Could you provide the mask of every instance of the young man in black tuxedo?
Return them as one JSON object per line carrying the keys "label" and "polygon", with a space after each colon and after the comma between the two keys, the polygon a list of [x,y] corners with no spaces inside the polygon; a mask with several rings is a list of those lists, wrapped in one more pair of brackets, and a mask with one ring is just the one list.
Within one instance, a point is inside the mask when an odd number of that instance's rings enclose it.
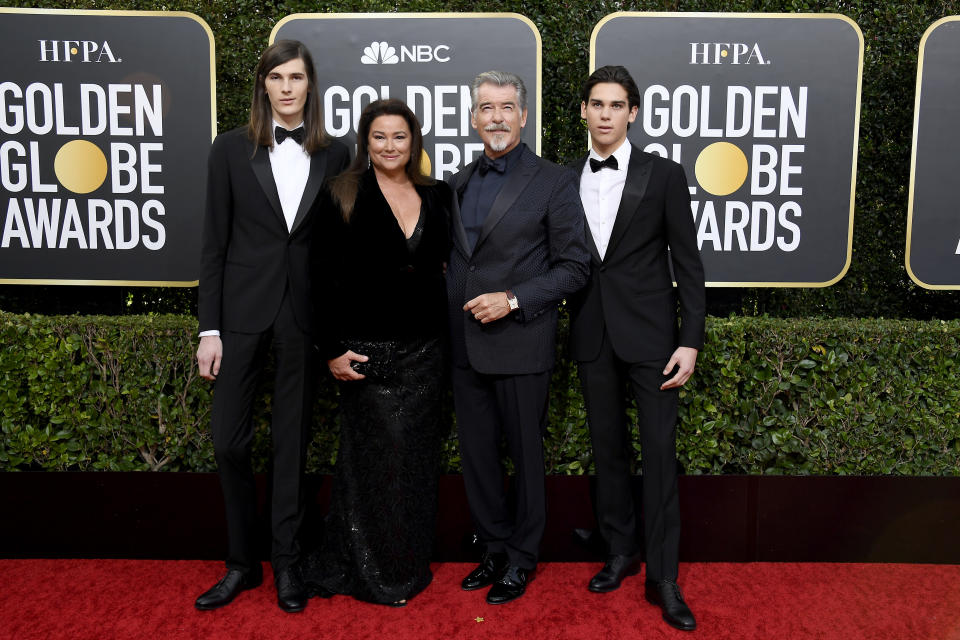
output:
{"label": "young man in black tuxedo", "polygon": [[196,355],[202,377],[216,381],[211,418],[214,447],[225,502],[228,533],[227,574],[195,601],[196,609],[214,609],[230,603],[241,591],[259,586],[263,577],[256,546],[256,493],[251,463],[252,407],[257,378],[272,345],[276,370],[272,407],[273,468],[271,505],[272,561],[279,606],[290,613],[305,608],[307,596],[295,567],[300,555],[297,537],[303,510],[302,477],[311,420],[313,338],[308,253],[317,197],[325,177],[338,174],[348,163],[349,155],[344,145],[328,139],[324,132],[313,64],[305,45],[295,41],[279,41],[264,51],[258,63],[249,124],[216,137],[210,155],[199,289],[200,344]]}
{"label": "young man in black tuxedo", "polygon": [[[549,378],[554,361],[558,303],[586,283],[589,259],[583,229],[583,213],[571,171],[539,158],[519,140],[527,117],[525,84],[512,73],[492,71],[480,74],[472,83],[472,123],[484,144],[484,153],[450,180],[454,193],[452,224],[454,242],[446,275],[451,327],[453,389],[467,497],[477,533],[486,550],[481,564],[461,582],[465,591],[491,586],[486,602],[499,605],[523,595],[529,575],[535,567],[546,518],[542,437],[545,429]],[[515,509],[510,510],[504,490],[499,445],[502,436],[515,466]]]}
{"label": "young man in black tuxedo", "polygon": [[[628,125],[635,120],[641,98],[636,84],[624,67],[608,66],[596,70],[583,85],[581,115],[586,120],[591,137],[591,152],[573,165],[580,179],[579,188],[586,216],[588,246],[593,260],[589,284],[571,300],[571,355],[578,363],[592,441],[596,470],[595,514],[608,552],[607,562],[588,584],[591,591],[606,592],[618,588],[625,576],[637,573],[640,558],[630,474],[631,447],[625,413],[628,385],[636,399],[641,444],[647,599],[662,608],[664,620],[678,629],[693,630],[697,624],[677,585],[680,520],[677,484],[676,433],[678,390],[691,377],[704,336],[705,288],[685,172],[680,164],[640,150],[627,140]],[[672,285],[670,259],[677,287]]]}

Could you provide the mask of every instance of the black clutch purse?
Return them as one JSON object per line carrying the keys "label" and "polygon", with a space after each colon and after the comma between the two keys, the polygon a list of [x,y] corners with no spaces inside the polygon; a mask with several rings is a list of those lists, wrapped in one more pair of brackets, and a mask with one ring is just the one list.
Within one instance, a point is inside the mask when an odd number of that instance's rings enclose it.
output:
{"label": "black clutch purse", "polygon": [[350,366],[358,373],[365,376],[367,380],[379,381],[388,379],[394,376],[396,372],[395,358],[399,344],[395,341],[352,340],[347,343],[350,349],[355,353],[368,356],[369,360],[365,362],[353,361]]}

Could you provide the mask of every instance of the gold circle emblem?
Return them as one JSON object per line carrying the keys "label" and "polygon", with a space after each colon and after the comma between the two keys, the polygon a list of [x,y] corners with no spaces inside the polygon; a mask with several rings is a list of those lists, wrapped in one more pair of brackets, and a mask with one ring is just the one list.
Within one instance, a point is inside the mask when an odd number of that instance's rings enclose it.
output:
{"label": "gold circle emblem", "polygon": [[733,144],[728,142],[716,142],[708,146],[699,154],[695,166],[695,173],[697,181],[702,188],[709,193],[716,196],[725,196],[734,192],[742,186],[748,174],[748,166],[747,159],[743,151]]}
{"label": "gold circle emblem", "polygon": [[430,159],[426,151],[422,150],[421,154],[420,169],[423,175],[430,176],[432,173],[432,164]]}
{"label": "gold circle emblem", "polygon": [[77,139],[63,145],[56,155],[54,163],[55,174],[60,183],[67,189],[78,194],[84,194],[92,192],[102,185],[107,175],[107,161],[103,152],[94,144],[88,141]]}

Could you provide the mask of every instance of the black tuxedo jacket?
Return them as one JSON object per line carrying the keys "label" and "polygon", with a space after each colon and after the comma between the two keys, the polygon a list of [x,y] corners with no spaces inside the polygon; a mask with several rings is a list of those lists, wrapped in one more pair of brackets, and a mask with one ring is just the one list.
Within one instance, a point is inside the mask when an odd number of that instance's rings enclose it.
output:
{"label": "black tuxedo jacket", "polygon": [[[601,260],[587,223],[585,227],[587,245],[591,254],[592,269],[588,285],[571,299],[571,356],[578,361],[591,361],[597,357],[605,330],[618,357],[628,363],[668,358],[679,345],[702,350],[705,324],[705,301],[704,274],[698,248],[686,177],[682,165],[643,151],[633,146],[622,197],[605,255]],[[572,164],[579,182],[587,157]],[[672,260],[677,286],[673,287],[668,255]],[[678,298],[680,324],[678,328]]]}
{"label": "black tuxedo jacket", "polygon": [[336,175],[346,167],[349,157],[346,146],[336,141],[312,155],[309,176],[292,229],[288,231],[270,164],[268,148],[254,148],[254,143],[247,138],[245,126],[217,136],[209,156],[206,213],[203,233],[198,308],[200,331],[217,329],[243,333],[259,333],[271,326],[288,285],[298,325],[307,333],[311,328],[309,263],[308,259],[314,211],[325,175]]}
{"label": "black tuxedo jacket", "polygon": [[[452,211],[453,246],[447,270],[447,282],[453,362],[459,366],[468,366],[483,374],[524,374],[548,371],[554,363],[558,303],[582,287],[588,276],[589,261],[584,232],[584,216],[574,177],[569,170],[542,159],[525,147],[516,166],[511,169],[484,222],[475,248],[469,246],[460,213],[463,192],[478,163],[473,162],[449,180],[454,192]],[[482,324],[462,309],[464,303],[481,294],[508,290],[513,290],[521,309],[493,323]]]}

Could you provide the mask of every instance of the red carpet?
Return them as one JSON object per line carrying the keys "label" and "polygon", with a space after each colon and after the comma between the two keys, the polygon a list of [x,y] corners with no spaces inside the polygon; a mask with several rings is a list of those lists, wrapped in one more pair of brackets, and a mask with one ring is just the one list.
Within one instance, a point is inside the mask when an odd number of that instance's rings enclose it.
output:
{"label": "red carpet", "polygon": [[0,639],[230,639],[343,639],[388,638],[392,640],[451,639],[538,639],[603,640],[675,638],[760,639],[833,639],[960,640],[960,566],[940,565],[713,563],[682,564],[680,583],[699,623],[693,634],[672,630],[661,621],[659,611],[642,600],[642,575],[627,580],[619,591],[593,595],[584,588],[597,565],[580,563],[543,563],[524,598],[496,607],[485,605],[484,591],[462,592],[458,581],[473,567],[463,564],[435,564],[435,579],[427,590],[402,609],[359,603],[347,597],[313,601],[301,614],[286,614],[278,609],[268,568],[263,587],[243,594],[231,605],[218,611],[198,612],[191,606],[195,597],[220,577],[221,563],[198,561],[67,560],[0,560]]}

